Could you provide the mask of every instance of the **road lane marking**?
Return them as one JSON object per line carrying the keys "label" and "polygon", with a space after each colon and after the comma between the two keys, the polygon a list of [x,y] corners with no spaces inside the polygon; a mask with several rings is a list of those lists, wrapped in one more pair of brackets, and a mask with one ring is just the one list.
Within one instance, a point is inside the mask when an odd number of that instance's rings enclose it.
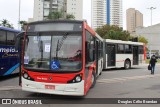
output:
{"label": "road lane marking", "polygon": [[151,78],[160,77],[160,74],[157,74],[153,75],[145,75],[139,76],[125,77],[118,78],[104,79],[100,79],[96,81],[101,84],[106,83],[117,83],[131,80],[138,80],[147,79]]}
{"label": "road lane marking", "polygon": [[1,88],[0,86],[0,91],[4,91],[13,90],[17,90],[22,88],[19,86],[2,86]]}

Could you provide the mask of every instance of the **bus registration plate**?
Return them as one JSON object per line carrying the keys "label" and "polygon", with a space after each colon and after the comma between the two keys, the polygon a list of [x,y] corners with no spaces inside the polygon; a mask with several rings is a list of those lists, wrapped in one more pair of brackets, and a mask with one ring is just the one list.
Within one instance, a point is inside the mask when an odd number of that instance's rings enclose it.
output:
{"label": "bus registration plate", "polygon": [[48,89],[55,90],[55,85],[45,85],[45,89]]}

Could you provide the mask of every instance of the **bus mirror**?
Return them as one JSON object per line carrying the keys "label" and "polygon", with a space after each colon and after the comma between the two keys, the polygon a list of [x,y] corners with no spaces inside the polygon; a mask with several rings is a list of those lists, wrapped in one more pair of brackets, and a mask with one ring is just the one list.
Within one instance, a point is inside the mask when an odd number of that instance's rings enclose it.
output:
{"label": "bus mirror", "polygon": [[24,37],[24,32],[22,32],[18,34],[15,39],[15,49],[18,50],[20,48],[21,44],[21,40],[24,39],[23,35]]}

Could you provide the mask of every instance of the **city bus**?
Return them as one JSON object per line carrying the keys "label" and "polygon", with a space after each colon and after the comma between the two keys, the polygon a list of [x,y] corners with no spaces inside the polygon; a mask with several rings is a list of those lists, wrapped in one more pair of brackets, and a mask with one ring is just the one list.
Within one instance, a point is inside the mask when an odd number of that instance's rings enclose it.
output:
{"label": "city bus", "polygon": [[138,42],[127,41],[117,40],[105,39],[104,42],[104,69],[113,68],[119,68],[124,67],[122,68],[128,69],[135,66],[140,65],[142,65],[144,62],[146,58],[146,47],[144,43]]}
{"label": "city bus", "polygon": [[4,76],[16,73],[18,73],[19,61],[20,61],[19,59],[19,55],[17,50],[15,50],[15,38],[18,33],[20,33],[20,31],[19,30],[15,30],[13,29],[0,26],[0,76]]}
{"label": "city bus", "polygon": [[[71,20],[55,20],[51,21],[41,21],[29,23],[27,27],[26,32],[20,37],[23,38],[24,36],[24,41],[22,50],[21,81],[22,90],[33,92],[53,94],[63,95],[80,96],[85,96],[90,88],[94,87],[96,82],[96,78],[101,74],[103,67],[103,40],[97,33],[93,31],[85,21]],[[19,43],[16,43],[16,47],[18,47]],[[17,37],[17,42],[20,40]]]}

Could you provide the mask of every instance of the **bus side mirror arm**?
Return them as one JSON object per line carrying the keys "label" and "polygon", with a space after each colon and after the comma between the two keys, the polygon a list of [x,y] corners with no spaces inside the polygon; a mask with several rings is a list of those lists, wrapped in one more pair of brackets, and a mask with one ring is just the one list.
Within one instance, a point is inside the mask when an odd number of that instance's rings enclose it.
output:
{"label": "bus side mirror arm", "polygon": [[15,49],[18,50],[20,60],[19,58],[20,62],[19,71],[19,85],[20,87],[22,82],[21,77],[21,63],[22,65],[21,60],[21,50],[22,46],[21,48],[21,43],[24,38],[24,32],[22,32],[18,34],[15,39]]}
{"label": "bus side mirror arm", "polygon": [[18,50],[21,48],[20,46],[22,38],[23,40],[24,38],[24,32],[22,32],[18,34],[15,39],[15,49]]}

